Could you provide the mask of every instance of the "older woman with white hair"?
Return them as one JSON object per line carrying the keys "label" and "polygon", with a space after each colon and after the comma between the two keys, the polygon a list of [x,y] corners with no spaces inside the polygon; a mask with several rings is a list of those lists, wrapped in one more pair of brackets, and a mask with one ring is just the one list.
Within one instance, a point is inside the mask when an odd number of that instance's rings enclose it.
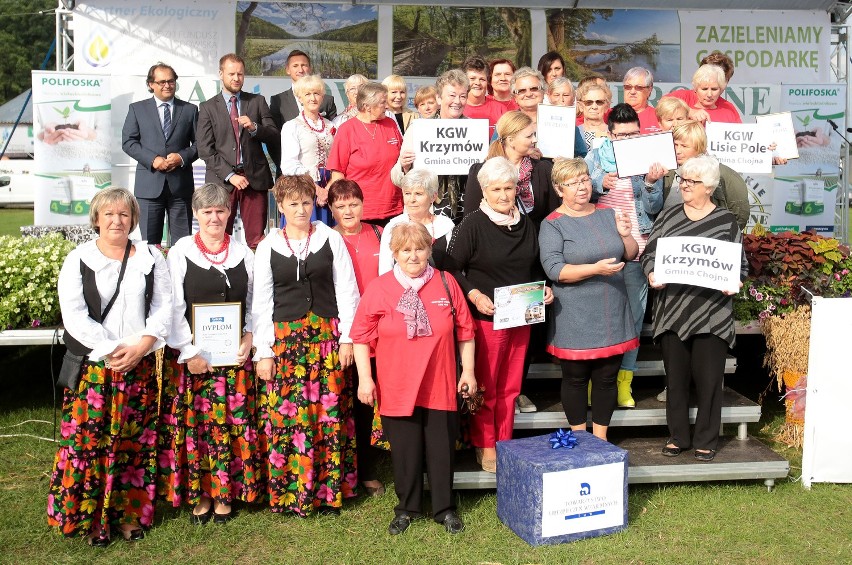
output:
{"label": "older woman with white hair", "polygon": [[[684,204],[666,209],[658,216],[641,260],[650,285],[655,288],[653,329],[654,339],[661,344],[668,388],[666,410],[670,438],[662,450],[664,456],[676,456],[690,447],[694,448],[694,458],[700,461],[712,461],[717,449],[721,421],[722,387],[726,352],[735,342],[732,292],[724,292],[713,289],[683,284],[658,284],[655,279],[656,246],[660,238],[682,236],[699,237],[740,244],[742,235],[733,213],[714,203],[711,197],[720,180],[719,162],[708,154],[690,158],[680,166],[677,179]],[[694,434],[690,441],[689,406],[690,381],[695,381],[697,406]],[[748,266],[743,252],[739,266],[741,280],[747,276]]]}
{"label": "older woman with white hair", "polygon": [[[529,341],[530,325],[494,330],[495,288],[544,280],[544,275],[538,260],[539,250],[535,223],[529,215],[521,213],[516,204],[518,173],[517,167],[503,157],[494,157],[486,161],[478,171],[477,176],[482,196],[479,207],[467,213],[453,234],[447,252],[446,266],[454,275],[471,303],[476,331],[476,379],[485,387],[483,407],[471,418],[471,442],[476,448],[476,458],[486,472],[496,472],[496,442],[511,439],[515,409],[515,400],[520,393],[525,357]],[[545,288],[544,304],[552,303],[553,298],[550,289]]]}
{"label": "older woman with white hair", "polygon": [[334,135],[336,131],[331,122],[320,114],[320,106],[325,95],[325,86],[320,75],[307,75],[293,84],[293,92],[303,108],[298,118],[287,121],[281,128],[281,171],[283,175],[295,175],[308,174],[313,178],[316,185],[316,205],[311,218],[329,225],[334,225],[331,212],[327,204],[328,196],[327,186],[332,172],[326,167]]}
{"label": "older woman with white hair", "polygon": [[692,78],[692,90],[677,90],[666,95],[683,99],[690,108],[689,118],[703,123],[711,122],[742,123],[742,119],[735,106],[721,98],[727,85],[726,73],[720,66],[713,64],[703,64],[697,69]]}
{"label": "older woman with white hair", "polygon": [[394,120],[385,115],[387,104],[387,88],[379,83],[367,82],[358,89],[356,101],[358,112],[355,118],[343,123],[335,136],[327,167],[332,170],[331,182],[344,178],[357,182],[364,194],[363,218],[382,226],[391,218],[402,212],[402,201],[400,191],[391,179],[390,171],[399,157],[403,137]]}
{"label": "older woman with white hair", "polygon": [[[548,86],[547,96],[545,102],[557,106],[575,106],[576,100],[576,93],[572,83],[567,77],[559,77],[552,80]],[[574,157],[579,157],[584,158],[588,153],[588,149],[579,126],[575,126]]]}
{"label": "older woman with white hair", "polygon": [[342,123],[354,117],[358,112],[356,103],[357,93],[360,87],[368,81],[367,77],[361,74],[353,74],[344,81],[344,89],[347,99],[347,107],[342,113],[335,117],[332,123],[338,129]]}
{"label": "older woman with white hair", "polygon": [[403,195],[404,211],[401,215],[391,219],[386,226],[381,238],[379,256],[379,271],[380,275],[392,270],[395,262],[390,246],[394,226],[401,223],[412,222],[420,223],[425,226],[432,239],[432,254],[433,264],[440,268],[443,260],[450,235],[455,226],[454,222],[448,217],[434,214],[433,206],[438,200],[438,176],[429,169],[416,169],[404,176],[400,187]]}

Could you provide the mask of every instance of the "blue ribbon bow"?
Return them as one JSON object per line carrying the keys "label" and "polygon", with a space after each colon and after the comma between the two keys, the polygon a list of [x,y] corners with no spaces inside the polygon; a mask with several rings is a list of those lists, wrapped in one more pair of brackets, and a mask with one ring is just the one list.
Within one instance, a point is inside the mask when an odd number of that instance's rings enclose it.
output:
{"label": "blue ribbon bow", "polygon": [[549,441],[551,445],[551,449],[567,448],[572,449],[576,446],[578,441],[572,430],[564,431],[562,428],[551,434]]}

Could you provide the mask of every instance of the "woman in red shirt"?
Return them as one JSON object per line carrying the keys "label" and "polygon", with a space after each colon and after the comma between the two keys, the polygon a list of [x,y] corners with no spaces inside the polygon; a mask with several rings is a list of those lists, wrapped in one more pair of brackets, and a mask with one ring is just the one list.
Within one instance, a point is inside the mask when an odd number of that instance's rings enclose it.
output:
{"label": "woman in red shirt", "polygon": [[[400,534],[408,528],[412,520],[422,515],[423,473],[424,462],[429,477],[433,518],[452,534],[460,533],[464,526],[456,511],[452,493],[455,447],[459,421],[456,394],[477,388],[474,372],[474,326],[464,295],[454,278],[434,269],[428,262],[431,252],[431,235],[421,223],[399,223],[392,232],[391,247],[396,263],[393,270],[381,276],[370,284],[362,296],[351,332],[359,377],[358,400],[370,406],[377,400],[386,438],[390,442],[395,488],[399,501],[388,530],[391,535]],[[462,361],[462,374],[456,381],[455,336]],[[374,382],[370,360],[370,343],[375,344],[377,372]]]}

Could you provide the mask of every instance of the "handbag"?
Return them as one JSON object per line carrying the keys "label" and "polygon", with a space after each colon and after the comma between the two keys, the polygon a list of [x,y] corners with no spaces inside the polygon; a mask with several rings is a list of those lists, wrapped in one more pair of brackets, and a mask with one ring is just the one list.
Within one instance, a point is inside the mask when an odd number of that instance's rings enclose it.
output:
{"label": "handbag", "polygon": [[[451,309],[451,314],[453,321],[453,339],[456,362],[456,383],[460,382],[461,370],[461,361],[458,346],[458,342],[455,322],[456,318],[456,310],[450,292],[444,271],[439,270],[441,280],[444,286]],[[484,387],[477,387],[477,391],[468,391],[468,397],[460,396],[460,411],[467,414],[474,415],[480,409],[484,401]]]}
{"label": "handbag", "polygon": [[[82,370],[82,366],[86,357],[91,350],[77,340],[66,330],[63,336],[63,341],[66,346],[66,351],[57,380],[57,385],[73,390],[77,389]],[[114,294],[101,314],[97,317],[97,311],[93,317],[99,324],[106,318],[117,298],[125,272],[132,242],[128,240]]]}

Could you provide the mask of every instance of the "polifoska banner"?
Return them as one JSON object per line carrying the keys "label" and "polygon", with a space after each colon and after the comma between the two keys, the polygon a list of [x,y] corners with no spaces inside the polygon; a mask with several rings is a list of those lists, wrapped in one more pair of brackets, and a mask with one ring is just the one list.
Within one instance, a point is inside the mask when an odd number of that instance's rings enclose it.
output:
{"label": "polifoska banner", "polygon": [[681,24],[681,81],[689,82],[701,59],[714,50],[721,50],[731,57],[735,65],[734,82],[738,84],[761,83],[810,82],[815,83],[830,82],[830,19],[828,13],[816,11],[702,11],[678,11]]}
{"label": "polifoska banner", "polygon": [[92,71],[113,74],[144,74],[152,64],[160,60],[180,68],[180,74],[217,74],[220,55],[235,51],[234,24],[235,0],[85,0],[77,3],[74,13],[74,65],[78,72]]}
{"label": "polifoska banner", "polygon": [[66,225],[87,223],[91,199],[97,191],[111,185],[111,144],[115,142],[110,135],[111,115],[110,76],[81,73],[48,72],[34,71],[32,77],[34,132],[34,168],[37,180],[34,201],[34,225]]}

